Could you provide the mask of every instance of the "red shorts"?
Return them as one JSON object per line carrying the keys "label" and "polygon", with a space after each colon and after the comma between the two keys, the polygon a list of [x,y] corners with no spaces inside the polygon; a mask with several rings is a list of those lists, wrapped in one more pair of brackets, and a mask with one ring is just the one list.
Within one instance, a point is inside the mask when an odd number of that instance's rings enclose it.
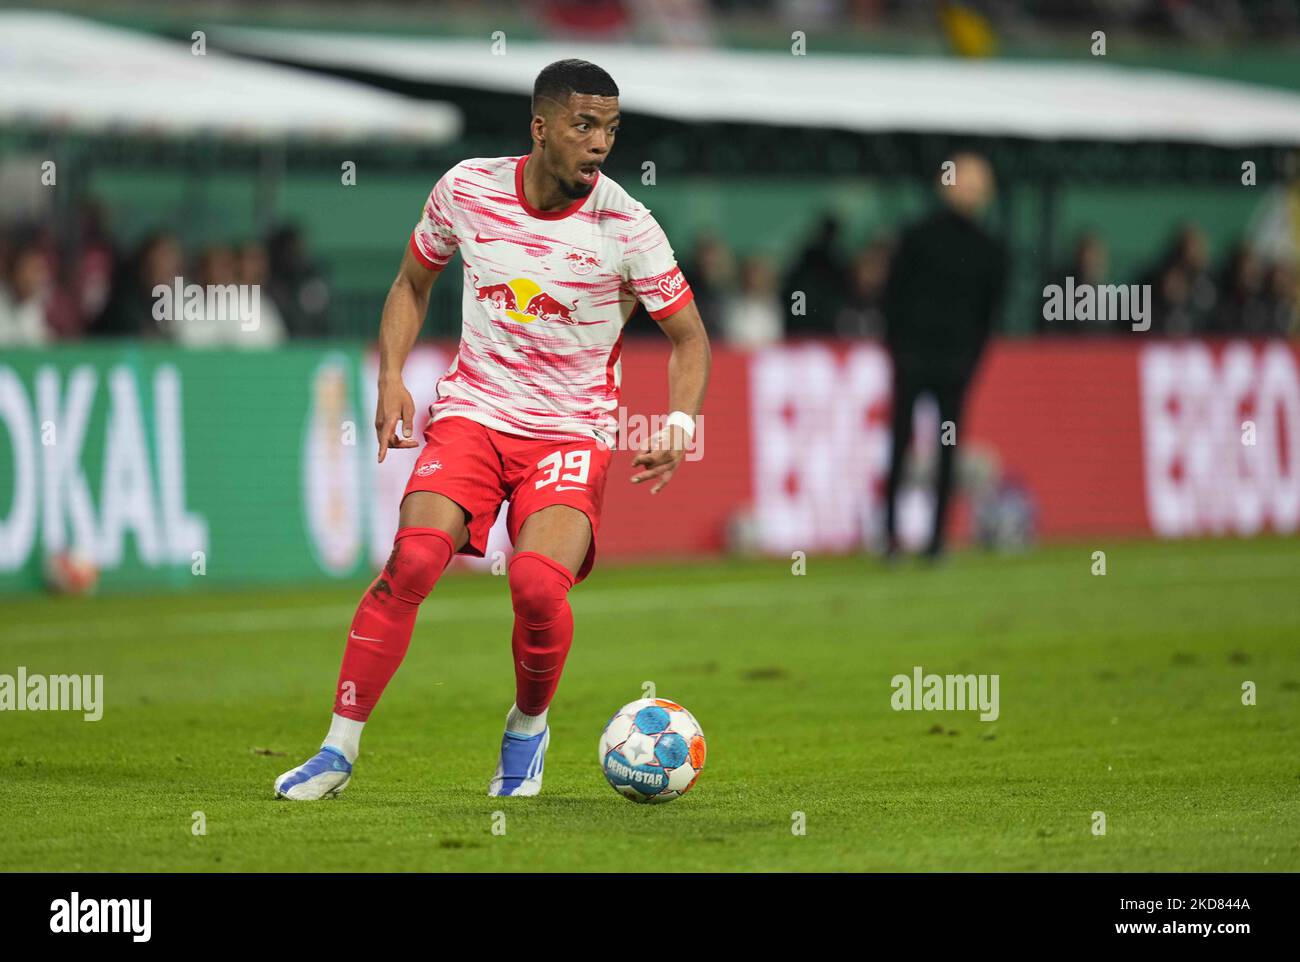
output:
{"label": "red shorts", "polygon": [[469,540],[459,552],[483,558],[489,534],[503,501],[508,500],[507,531],[513,544],[525,519],[535,511],[553,505],[567,505],[585,513],[591,525],[592,540],[576,581],[582,581],[593,567],[604,488],[611,457],[610,447],[594,439],[538,440],[504,433],[463,417],[445,417],[428,423],[424,433],[426,444],[415,465],[402,498],[416,491],[434,492],[453,500],[468,514]]}

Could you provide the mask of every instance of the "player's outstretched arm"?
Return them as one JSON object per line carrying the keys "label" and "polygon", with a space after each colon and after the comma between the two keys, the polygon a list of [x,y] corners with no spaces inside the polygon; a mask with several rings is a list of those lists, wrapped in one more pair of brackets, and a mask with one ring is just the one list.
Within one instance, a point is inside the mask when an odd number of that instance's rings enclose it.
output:
{"label": "player's outstretched arm", "polygon": [[[708,337],[695,303],[691,302],[658,323],[673,344],[668,370],[670,411],[684,413],[693,420],[700,411],[708,382],[711,359]],[[671,423],[665,430],[642,446],[632,463],[644,469],[631,478],[633,484],[658,478],[650,493],[655,494],[668,483],[685,455],[688,439],[684,428]]]}
{"label": "player's outstretched arm", "polygon": [[[418,261],[408,246],[384,305],[379,333],[379,358],[378,401],[375,422],[379,446],[378,461],[382,463],[389,448],[416,448],[419,443],[413,436],[414,400],[402,381],[403,366],[414,345],[427,311],[431,287],[441,271],[428,268]],[[396,435],[396,425],[399,420],[403,423],[403,437]]]}

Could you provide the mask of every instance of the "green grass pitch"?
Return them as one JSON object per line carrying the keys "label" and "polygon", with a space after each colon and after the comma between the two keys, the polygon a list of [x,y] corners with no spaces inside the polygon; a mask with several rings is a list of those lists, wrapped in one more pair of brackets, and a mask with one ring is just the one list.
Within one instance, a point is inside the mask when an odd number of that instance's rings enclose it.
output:
{"label": "green grass pitch", "polygon": [[[0,625],[0,673],[104,673],[106,712],[98,723],[57,712],[0,713],[0,867],[6,870],[153,871],[1156,870],[1297,871],[1300,857],[1300,541],[1080,543],[1006,558],[963,553],[936,571],[908,563],[893,571],[868,558],[811,558],[801,577],[783,560],[601,568],[572,594],[578,633],[555,704],[543,795],[534,799],[488,799],[484,793],[512,693],[507,585],[495,576],[447,575],[422,612],[410,653],[369,724],[352,783],[338,800],[305,804],[272,800],[273,777],[315,752],[326,727],[345,629],[363,586],[61,600],[5,600]],[[664,806],[634,806],[607,787],[595,761],[602,724],[647,681],[694,712],[709,739],[709,763],[690,795]],[[890,678],[920,665],[926,672],[999,674],[1000,718],[982,723],[973,712],[893,711]],[[1089,574],[1094,549],[1107,551],[1107,575]],[[1257,705],[1242,705],[1243,682],[1256,684]],[[1093,812],[1105,812],[1106,835],[1093,835]],[[504,812],[504,834],[493,834],[494,812]],[[194,835],[195,812],[202,812],[207,834]],[[801,811],[807,832],[791,831]]]}

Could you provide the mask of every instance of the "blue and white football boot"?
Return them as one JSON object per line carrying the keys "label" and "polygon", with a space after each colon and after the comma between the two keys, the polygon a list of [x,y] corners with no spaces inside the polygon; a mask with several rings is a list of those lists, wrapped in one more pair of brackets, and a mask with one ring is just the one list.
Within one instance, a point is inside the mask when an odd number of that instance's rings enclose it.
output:
{"label": "blue and white football boot", "polygon": [[541,790],[545,752],[549,744],[549,725],[541,734],[530,736],[506,731],[503,737],[497,769],[489,784],[488,796],[536,796]]}
{"label": "blue and white football boot", "polygon": [[332,798],[340,794],[350,781],[352,766],[341,751],[330,746],[323,746],[320,752],[303,764],[279,776],[275,783],[275,797],[293,800],[315,800]]}

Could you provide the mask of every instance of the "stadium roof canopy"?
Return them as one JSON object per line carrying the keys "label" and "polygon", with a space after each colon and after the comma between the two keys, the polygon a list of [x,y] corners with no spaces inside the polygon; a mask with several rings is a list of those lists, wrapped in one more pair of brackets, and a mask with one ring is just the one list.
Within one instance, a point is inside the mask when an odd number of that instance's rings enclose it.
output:
{"label": "stadium roof canopy", "polygon": [[348,140],[358,138],[386,138],[430,144],[441,144],[459,137],[463,123],[459,109],[450,104],[414,101],[372,86],[230,56],[209,48],[203,56],[193,54],[189,46],[64,15],[32,12],[0,12],[0,126],[19,126],[93,134],[214,135],[253,141],[284,137]]}
{"label": "stadium roof canopy", "polygon": [[237,52],[359,76],[384,77],[421,84],[527,96],[536,73],[550,61],[577,56],[603,65],[616,77],[626,111],[682,122],[769,125],[791,128],[828,128],[864,133],[930,134],[1122,143],[1152,141],[1231,147],[1257,145],[1284,147],[1300,145],[1300,95],[1264,87],[1166,72],[1090,63],[966,61],[948,59],[785,54],[726,50],[686,50],[618,45],[507,42],[507,55],[493,55],[490,41],[443,40],[224,27],[211,33],[218,43]]}

